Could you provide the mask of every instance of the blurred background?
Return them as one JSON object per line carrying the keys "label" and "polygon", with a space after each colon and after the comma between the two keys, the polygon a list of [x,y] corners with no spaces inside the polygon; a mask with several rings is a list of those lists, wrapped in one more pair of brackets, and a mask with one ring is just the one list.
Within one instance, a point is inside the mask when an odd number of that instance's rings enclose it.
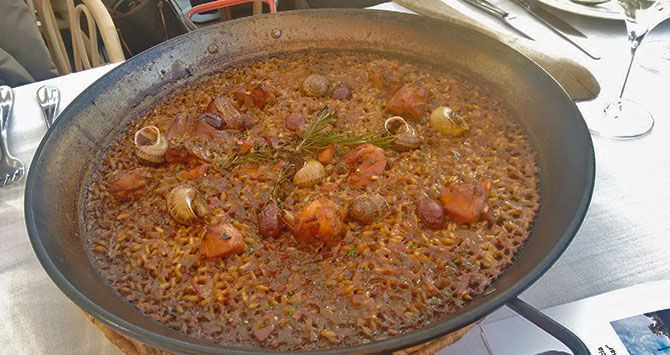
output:
{"label": "blurred background", "polygon": [[0,19],[6,26],[0,32],[0,84],[15,86],[125,60],[155,45],[184,33],[220,22],[261,13],[313,8],[340,7],[366,7],[385,2],[381,0],[350,0],[346,1],[328,0],[1,0],[0,5]]}

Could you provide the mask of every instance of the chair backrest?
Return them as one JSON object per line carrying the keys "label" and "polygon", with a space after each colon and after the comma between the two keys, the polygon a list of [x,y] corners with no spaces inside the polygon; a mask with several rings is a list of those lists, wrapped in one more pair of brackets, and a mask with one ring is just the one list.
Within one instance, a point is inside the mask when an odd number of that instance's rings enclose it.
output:
{"label": "chair backrest", "polygon": [[[41,29],[52,57],[60,74],[72,73],[73,69],[71,63],[73,62],[75,72],[106,64],[98,46],[98,32],[99,32],[110,63],[124,61],[125,59],[117,31],[112,19],[101,0],[82,0],[76,6],[74,0],[56,0],[66,3],[67,18],[64,26],[70,29],[72,48],[72,62],[70,60],[70,56],[66,50],[60,31],[61,27],[58,23],[50,0],[27,0],[32,1],[41,25]],[[82,14],[86,20],[86,30],[82,29]]]}
{"label": "chair backrest", "polygon": [[[263,3],[267,4],[270,12],[272,13],[276,12],[276,5],[274,0],[215,0],[195,6],[190,9],[183,14],[184,22],[189,30],[196,30],[197,26],[192,22],[191,17],[196,14],[216,9],[223,10],[228,10],[230,6],[238,5],[239,4],[253,2],[253,14],[257,15],[262,13]],[[222,18],[227,19],[230,17],[230,12],[226,12]]]}

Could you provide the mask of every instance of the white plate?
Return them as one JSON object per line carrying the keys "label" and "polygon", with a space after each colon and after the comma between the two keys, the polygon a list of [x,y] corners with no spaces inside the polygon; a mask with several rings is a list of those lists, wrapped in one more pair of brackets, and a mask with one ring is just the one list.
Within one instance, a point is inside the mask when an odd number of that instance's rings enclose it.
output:
{"label": "white plate", "polygon": [[616,0],[611,0],[606,3],[593,6],[589,6],[576,3],[569,0],[537,0],[540,2],[550,7],[551,7],[568,12],[580,15],[605,19],[618,20],[624,20],[623,14],[621,13]]}

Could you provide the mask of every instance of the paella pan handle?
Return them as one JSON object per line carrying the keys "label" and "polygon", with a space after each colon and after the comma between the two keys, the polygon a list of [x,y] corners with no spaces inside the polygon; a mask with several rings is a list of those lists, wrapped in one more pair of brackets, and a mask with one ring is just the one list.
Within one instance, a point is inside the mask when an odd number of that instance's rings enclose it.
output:
{"label": "paella pan handle", "polygon": [[554,337],[570,349],[574,355],[590,354],[590,352],[584,343],[574,333],[532,306],[516,297],[507,302],[507,306],[523,317]]}

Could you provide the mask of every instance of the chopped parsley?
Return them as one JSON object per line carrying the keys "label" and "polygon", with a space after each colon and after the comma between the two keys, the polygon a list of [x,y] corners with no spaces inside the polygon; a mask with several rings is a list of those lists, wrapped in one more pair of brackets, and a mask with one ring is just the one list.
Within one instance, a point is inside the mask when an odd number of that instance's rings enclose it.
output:
{"label": "chopped parsley", "polygon": [[347,255],[351,257],[356,257],[360,255],[358,251],[357,252],[356,244],[352,243],[348,245],[350,249],[347,254]]}

